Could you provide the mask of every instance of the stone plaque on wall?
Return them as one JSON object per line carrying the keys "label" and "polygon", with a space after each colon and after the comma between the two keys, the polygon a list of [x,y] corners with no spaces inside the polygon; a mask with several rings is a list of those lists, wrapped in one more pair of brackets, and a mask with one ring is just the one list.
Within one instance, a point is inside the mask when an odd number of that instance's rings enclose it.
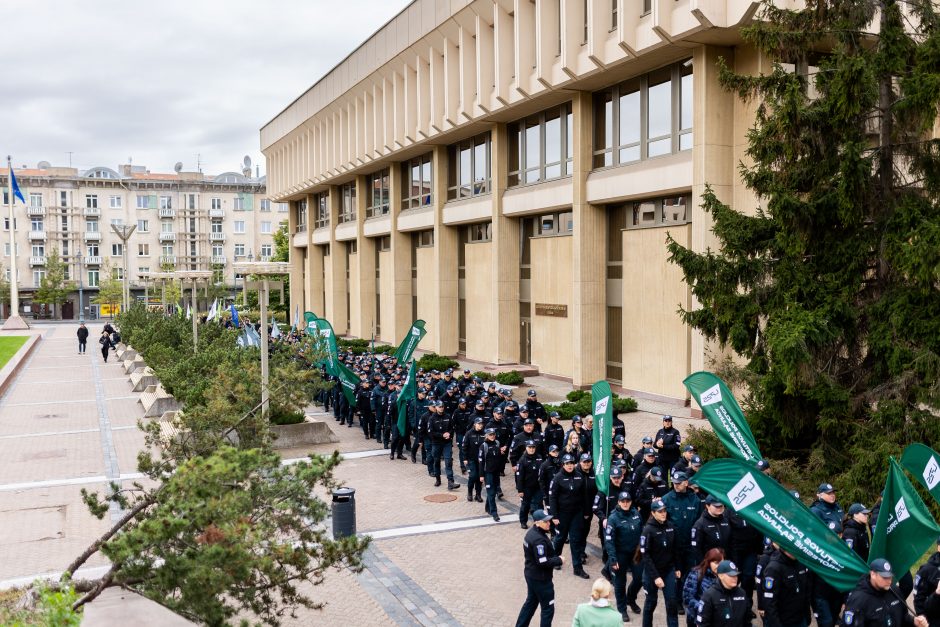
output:
{"label": "stone plaque on wall", "polygon": [[545,316],[567,318],[568,314],[568,305],[551,304],[535,303],[535,314],[541,316]]}

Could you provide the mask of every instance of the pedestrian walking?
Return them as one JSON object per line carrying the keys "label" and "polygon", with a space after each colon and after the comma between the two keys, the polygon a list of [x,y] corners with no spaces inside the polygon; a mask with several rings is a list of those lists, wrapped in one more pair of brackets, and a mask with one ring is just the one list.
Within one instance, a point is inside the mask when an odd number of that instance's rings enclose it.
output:
{"label": "pedestrian walking", "polygon": [[700,627],[750,627],[751,599],[738,584],[739,571],[734,563],[728,560],[724,560],[717,565],[717,584],[708,589],[703,596],[699,613],[695,623]]}
{"label": "pedestrian walking", "polygon": [[[643,567],[635,557],[644,525],[636,508],[632,507],[632,495],[627,491],[622,491],[616,497],[618,501],[617,507],[604,522],[604,545],[608,558],[608,571],[612,574],[617,608],[623,622],[630,622],[628,608],[636,614],[641,614],[641,610],[636,601],[642,582]],[[625,585],[629,573],[631,580],[629,588]]]}
{"label": "pedestrian walking", "polygon": [[620,613],[611,605],[610,598],[612,590],[611,584],[605,578],[599,578],[593,583],[590,602],[578,605],[572,623],[572,627],[621,627],[623,622]]}
{"label": "pedestrian walking", "polygon": [[99,343],[101,346],[101,351],[104,362],[107,362],[110,349],[111,349],[111,340],[108,331],[103,330],[99,339]]}
{"label": "pedestrian walking", "polygon": [[523,543],[524,556],[525,560],[524,573],[527,589],[527,596],[516,621],[516,627],[527,627],[535,613],[536,608],[540,606],[540,627],[551,627],[555,609],[553,577],[554,569],[561,566],[564,560],[561,555],[557,555],[548,536],[552,516],[543,510],[536,510],[533,514],[536,523],[526,532]]}
{"label": "pedestrian walking", "polygon": [[87,339],[89,335],[89,331],[86,326],[84,322],[82,322],[77,330],[78,346],[79,347],[78,354],[85,354],[87,342]]}
{"label": "pedestrian walking", "polygon": [[662,591],[666,607],[667,627],[678,627],[678,615],[676,581],[682,576],[677,564],[677,552],[674,527],[667,519],[666,505],[660,500],[655,500],[651,506],[652,513],[644,528],[640,541],[640,548],[644,570],[643,582],[646,595],[643,611],[643,627],[653,627],[652,619],[658,600],[659,592]]}
{"label": "pedestrian walking", "polygon": [[885,559],[879,558],[872,561],[869,567],[870,572],[862,577],[856,587],[848,596],[845,603],[841,621],[842,626],[863,626],[885,625],[895,627],[929,627],[928,621],[922,613],[912,617],[894,581],[895,576],[891,564]]}

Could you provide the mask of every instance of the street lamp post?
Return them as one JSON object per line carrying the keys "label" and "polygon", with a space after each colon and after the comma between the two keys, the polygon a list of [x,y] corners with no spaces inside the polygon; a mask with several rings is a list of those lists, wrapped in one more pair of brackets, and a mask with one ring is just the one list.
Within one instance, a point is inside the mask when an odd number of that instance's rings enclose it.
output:
{"label": "street lamp post", "polygon": [[126,312],[129,308],[130,294],[129,286],[128,263],[128,240],[136,229],[136,225],[120,225],[112,224],[111,228],[118,236],[122,240],[123,250],[123,270],[122,311]]}

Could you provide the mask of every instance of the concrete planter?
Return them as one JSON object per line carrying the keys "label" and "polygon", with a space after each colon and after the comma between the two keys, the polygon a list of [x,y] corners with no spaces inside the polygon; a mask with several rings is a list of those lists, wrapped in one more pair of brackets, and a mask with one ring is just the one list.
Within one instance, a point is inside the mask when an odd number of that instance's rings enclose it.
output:
{"label": "concrete planter", "polygon": [[272,425],[272,432],[276,438],[272,448],[279,449],[291,448],[295,447],[327,443],[335,443],[339,441],[326,422],[314,420],[308,416],[305,422],[291,425]]}

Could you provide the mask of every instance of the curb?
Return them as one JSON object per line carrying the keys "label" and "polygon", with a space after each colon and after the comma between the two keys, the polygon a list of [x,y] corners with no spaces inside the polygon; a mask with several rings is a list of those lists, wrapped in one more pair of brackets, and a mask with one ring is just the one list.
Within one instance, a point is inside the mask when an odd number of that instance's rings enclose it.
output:
{"label": "curb", "polygon": [[0,397],[6,394],[8,388],[14,380],[32,352],[41,339],[41,335],[34,334],[29,336],[25,344],[21,348],[0,371]]}

